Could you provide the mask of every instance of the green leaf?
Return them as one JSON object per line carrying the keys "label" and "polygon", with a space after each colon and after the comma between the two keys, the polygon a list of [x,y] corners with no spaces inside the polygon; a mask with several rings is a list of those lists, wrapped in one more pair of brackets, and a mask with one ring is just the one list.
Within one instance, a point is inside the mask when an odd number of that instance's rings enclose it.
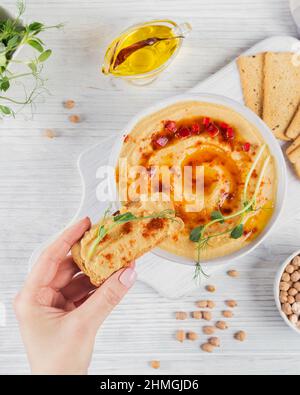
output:
{"label": "green leaf", "polygon": [[237,226],[232,230],[230,237],[234,239],[238,239],[242,237],[244,230],[244,226],[245,225],[241,224]]}
{"label": "green leaf", "polygon": [[44,51],[43,47],[38,41],[34,39],[31,39],[26,42],[32,47],[38,51],[42,53]]}
{"label": "green leaf", "polygon": [[39,63],[40,62],[44,62],[51,56],[52,52],[49,48],[48,50],[44,51],[38,58]]}
{"label": "green leaf", "polygon": [[224,217],[220,211],[213,211],[211,214],[211,220],[219,220],[220,223],[224,223],[225,221],[224,222]]}
{"label": "green leaf", "polygon": [[98,234],[98,238],[102,240],[105,236],[107,234],[107,230],[105,229],[104,225],[102,225],[99,227]]}
{"label": "green leaf", "polygon": [[189,239],[194,242],[198,242],[200,240],[202,232],[204,228],[204,226],[199,226],[195,228],[190,232],[190,234]]}
{"label": "green leaf", "polygon": [[31,23],[28,27],[29,31],[32,32],[39,33],[42,29],[45,26],[41,23],[39,22],[35,22]]}
{"label": "green leaf", "polygon": [[13,48],[15,47],[20,43],[21,39],[19,35],[17,34],[15,35],[8,41],[7,46],[9,48]]}
{"label": "green leaf", "polygon": [[37,66],[35,62],[30,62],[29,64],[28,62],[28,67],[34,72],[32,73],[36,73],[37,71]]}
{"label": "green leaf", "polygon": [[12,111],[9,107],[1,105],[0,106],[0,112],[1,112],[5,115],[12,115],[13,112]]}
{"label": "green leaf", "polygon": [[0,54],[0,67],[5,67],[7,63],[7,59],[5,55],[6,54]]}
{"label": "green leaf", "polygon": [[0,90],[5,92],[9,89],[10,85],[9,79],[6,77],[2,77],[4,78],[0,79]]}
{"label": "green leaf", "polygon": [[114,217],[113,216],[113,221],[119,223],[124,223],[133,220],[135,220],[137,217],[132,214],[133,213],[128,212],[127,213],[121,214]]}

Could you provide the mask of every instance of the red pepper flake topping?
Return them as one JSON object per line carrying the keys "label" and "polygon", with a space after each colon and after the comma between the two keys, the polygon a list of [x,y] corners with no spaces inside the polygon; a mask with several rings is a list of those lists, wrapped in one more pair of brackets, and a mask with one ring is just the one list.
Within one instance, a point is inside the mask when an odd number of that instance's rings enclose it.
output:
{"label": "red pepper flake topping", "polygon": [[218,135],[220,131],[218,127],[213,123],[210,123],[207,127],[206,129],[208,132],[210,136],[210,137],[214,138],[214,137],[218,136]]}
{"label": "red pepper flake topping", "polygon": [[228,140],[230,140],[234,139],[235,135],[233,129],[234,128],[228,127],[224,132],[224,138]]}
{"label": "red pepper flake topping", "polygon": [[192,134],[191,130],[187,127],[183,127],[179,129],[176,134],[177,136],[178,137],[182,139],[185,138],[190,137]]}
{"label": "red pepper flake topping", "polygon": [[173,133],[176,133],[177,129],[177,125],[175,121],[168,120],[164,122],[164,125],[165,129]]}
{"label": "red pepper flake topping", "polygon": [[165,147],[167,144],[169,140],[170,139],[166,136],[158,136],[157,138],[153,140],[153,143],[154,147],[159,148]]}
{"label": "red pepper flake topping", "polygon": [[221,122],[220,124],[220,128],[225,130],[229,128],[230,126],[226,123],[225,122]]}
{"label": "red pepper flake topping", "polygon": [[194,123],[193,125],[192,123],[191,130],[192,135],[196,135],[200,133],[200,125],[198,123]]}
{"label": "red pepper flake topping", "polygon": [[211,123],[211,119],[208,117],[204,117],[203,120],[203,125],[207,127]]}
{"label": "red pepper flake topping", "polygon": [[243,149],[245,152],[249,152],[251,147],[251,144],[248,142],[243,145]]}

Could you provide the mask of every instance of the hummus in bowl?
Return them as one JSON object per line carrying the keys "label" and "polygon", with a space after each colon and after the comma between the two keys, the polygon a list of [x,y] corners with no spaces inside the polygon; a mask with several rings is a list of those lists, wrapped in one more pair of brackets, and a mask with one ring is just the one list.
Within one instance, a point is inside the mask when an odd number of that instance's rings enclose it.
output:
{"label": "hummus in bowl", "polygon": [[[116,176],[116,180],[122,200],[134,200],[133,190],[149,199],[153,193],[161,192],[174,203],[176,215],[184,221],[184,229],[170,239],[165,240],[156,252],[163,257],[180,262],[218,262],[239,257],[245,253],[250,251],[261,242],[277,219],[282,207],[285,193],[285,165],[280,147],[265,124],[254,114],[243,106],[228,99],[213,95],[185,95],[166,101],[139,115],[128,126],[121,144],[116,150],[119,154]],[[146,191],[141,192],[141,184],[137,180],[137,172],[143,178],[147,178]],[[120,164],[125,158],[128,171],[125,180]],[[130,169],[143,169],[136,172]]]}

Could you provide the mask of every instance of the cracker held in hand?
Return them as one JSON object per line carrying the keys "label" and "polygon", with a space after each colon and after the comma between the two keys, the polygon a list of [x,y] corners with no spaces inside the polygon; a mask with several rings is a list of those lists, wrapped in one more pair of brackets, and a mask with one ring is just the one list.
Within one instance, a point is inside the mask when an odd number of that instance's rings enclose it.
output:
{"label": "cracker held in hand", "polygon": [[262,116],[263,106],[263,83],[264,53],[248,56],[242,56],[238,58],[237,63],[239,70],[241,82],[245,104],[260,117]]}
{"label": "cracker held in hand", "polygon": [[123,207],[118,215],[114,216],[107,216],[97,224],[92,226],[90,230],[86,232],[82,239],[72,247],[72,255],[75,262],[84,273],[90,277],[90,281],[97,287],[115,272],[124,267],[128,267],[131,262],[154,248],[166,239],[176,234],[182,230],[184,225],[181,219],[175,216],[172,202],[158,201],[155,202],[133,202]]}
{"label": "cracker held in hand", "polygon": [[264,94],[263,115],[263,119],[273,132],[276,137],[282,140],[288,140],[290,139],[285,133],[293,118],[299,105],[300,99],[300,67],[293,63],[293,53],[273,53],[269,52],[265,54],[264,77]]}
{"label": "cracker held in hand", "polygon": [[300,105],[293,119],[286,132],[286,136],[294,140],[295,139],[299,136],[300,136]]}

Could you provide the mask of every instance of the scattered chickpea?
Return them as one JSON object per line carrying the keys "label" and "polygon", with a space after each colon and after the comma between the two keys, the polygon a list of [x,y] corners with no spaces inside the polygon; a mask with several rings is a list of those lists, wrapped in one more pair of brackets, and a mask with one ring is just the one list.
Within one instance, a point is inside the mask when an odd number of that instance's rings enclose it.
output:
{"label": "scattered chickpea", "polygon": [[212,319],[212,313],[208,311],[204,311],[202,314],[204,320],[209,321]]}
{"label": "scattered chickpea", "polygon": [[203,313],[200,311],[196,311],[192,312],[192,318],[197,319],[199,320],[203,318]]}
{"label": "scattered chickpea", "polygon": [[176,320],[185,320],[189,317],[188,316],[186,312],[179,311],[181,312],[176,312]]}
{"label": "scattered chickpea", "polygon": [[215,333],[215,327],[211,326],[204,326],[203,329],[203,333],[207,335],[211,335]]}
{"label": "scattered chickpea", "polygon": [[232,311],[226,310],[227,311],[223,311],[222,314],[225,318],[232,318],[234,314],[233,313]]}
{"label": "scattered chickpea", "polygon": [[206,288],[207,291],[211,293],[214,293],[216,291],[216,287],[212,285],[207,285]]}
{"label": "scattered chickpea", "polygon": [[204,352],[211,353],[214,351],[214,346],[209,343],[205,343],[201,345],[201,348]]}
{"label": "scattered chickpea", "polygon": [[196,302],[197,307],[202,308],[206,308],[208,303],[208,301],[206,300],[201,300]]}
{"label": "scattered chickpea", "polygon": [[228,307],[233,308],[237,306],[237,302],[234,300],[229,300],[225,301],[225,303]]}
{"label": "scattered chickpea", "polygon": [[291,276],[287,273],[285,272],[282,276],[282,281],[285,282],[289,282],[291,278]]}
{"label": "scattered chickpea", "polygon": [[63,104],[63,105],[66,109],[70,109],[74,108],[75,104],[75,101],[73,100],[66,100]]}
{"label": "scattered chickpea", "polygon": [[243,331],[237,331],[239,332],[235,333],[234,338],[237,340],[242,342],[246,340],[246,333]]}
{"label": "scattered chickpea", "polygon": [[214,302],[210,300],[208,300],[207,303],[207,307],[210,309],[214,309],[216,305],[215,302]]}
{"label": "scattered chickpea", "polygon": [[160,367],[160,361],[156,360],[152,360],[154,361],[151,361],[151,367],[154,369],[159,369]]}
{"label": "scattered chickpea", "polygon": [[228,324],[224,321],[219,321],[216,323],[216,327],[221,330],[225,330],[228,329]]}
{"label": "scattered chickpea", "polygon": [[176,333],[176,338],[179,342],[183,342],[185,340],[186,336],[185,331],[181,330],[178,330]]}
{"label": "scattered chickpea", "polygon": [[72,123],[79,123],[81,120],[80,116],[75,114],[69,116],[69,121]]}
{"label": "scattered chickpea", "polygon": [[285,271],[290,274],[291,274],[295,271],[295,267],[291,264],[290,264],[286,267]]}
{"label": "scattered chickpea", "polygon": [[228,276],[229,276],[234,278],[239,277],[239,272],[236,270],[230,270],[227,272]]}
{"label": "scattered chickpea", "polygon": [[194,332],[187,332],[187,336],[186,334],[187,339],[194,341],[198,339],[198,334]]}
{"label": "scattered chickpea", "polygon": [[43,133],[43,136],[49,139],[54,139],[52,138],[56,137],[56,132],[55,134],[54,130],[50,129],[45,129]]}
{"label": "scattered chickpea", "polygon": [[220,339],[217,337],[212,337],[208,339],[208,343],[215,347],[220,347]]}

